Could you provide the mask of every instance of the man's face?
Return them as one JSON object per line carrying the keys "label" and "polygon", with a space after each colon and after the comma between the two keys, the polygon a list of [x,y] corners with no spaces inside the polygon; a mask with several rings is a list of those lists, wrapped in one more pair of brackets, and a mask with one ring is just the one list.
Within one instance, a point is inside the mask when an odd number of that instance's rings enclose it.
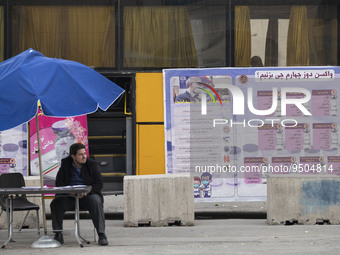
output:
{"label": "man's face", "polygon": [[196,94],[200,94],[201,92],[201,90],[197,88],[201,86],[201,85],[202,84],[198,83],[195,82],[191,84],[191,91]]}
{"label": "man's face", "polygon": [[71,155],[75,163],[79,165],[87,163],[86,162],[87,157],[86,155],[86,151],[83,147],[83,149],[78,150],[76,155]]}

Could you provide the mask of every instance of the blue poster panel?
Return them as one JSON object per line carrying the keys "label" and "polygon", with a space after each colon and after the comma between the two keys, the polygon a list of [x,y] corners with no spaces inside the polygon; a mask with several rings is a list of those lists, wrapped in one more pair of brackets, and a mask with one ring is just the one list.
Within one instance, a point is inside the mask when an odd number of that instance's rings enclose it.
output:
{"label": "blue poster panel", "polygon": [[197,201],[266,201],[266,185],[268,175],[275,174],[289,175],[304,174],[319,174],[340,175],[339,125],[340,119],[338,113],[340,86],[340,67],[321,67],[248,68],[184,69],[163,69],[164,87],[166,158],[166,173],[190,173],[194,179],[194,196]]}

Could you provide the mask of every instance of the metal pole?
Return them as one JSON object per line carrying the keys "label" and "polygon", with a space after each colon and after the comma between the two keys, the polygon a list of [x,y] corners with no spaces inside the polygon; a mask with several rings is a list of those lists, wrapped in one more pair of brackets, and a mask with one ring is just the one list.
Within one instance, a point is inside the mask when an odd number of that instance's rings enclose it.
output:
{"label": "metal pole", "polygon": [[[43,183],[42,165],[41,155],[40,142],[39,128],[38,114],[38,112],[36,115],[36,129],[37,133],[38,149],[39,164],[40,182],[41,188],[42,190],[44,186]],[[47,230],[46,217],[45,202],[44,198],[44,194],[41,195],[42,201],[42,214],[43,220],[44,234],[47,235]]]}
{"label": "metal pole", "polygon": [[[42,215],[43,219],[44,235],[36,241],[30,246],[33,248],[56,248],[61,246],[61,244],[57,241],[49,237],[47,234],[46,214],[45,205],[44,195],[42,192],[41,196],[42,200]],[[37,134],[38,148],[39,166],[40,180],[41,190],[45,189],[44,188],[43,181],[42,166],[40,141],[39,128],[38,113],[37,111],[36,118],[36,128]]]}

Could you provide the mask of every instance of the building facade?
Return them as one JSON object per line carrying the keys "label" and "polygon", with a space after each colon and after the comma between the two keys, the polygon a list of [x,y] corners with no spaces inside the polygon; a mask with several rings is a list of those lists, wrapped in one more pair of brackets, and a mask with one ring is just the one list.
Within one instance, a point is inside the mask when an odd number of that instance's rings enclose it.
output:
{"label": "building facade", "polygon": [[122,190],[122,179],[125,174],[152,174],[165,173],[164,140],[163,82],[161,70],[165,68],[198,68],[268,66],[337,66],[339,61],[339,11],[340,5],[337,1],[317,0],[294,0],[290,1],[274,0],[98,0],[0,0],[0,61],[5,60],[29,48],[33,48],[49,57],[62,58],[77,61],[92,67],[125,89],[127,94],[117,107],[110,109],[106,114],[96,113],[88,116],[89,142],[90,156],[99,161],[108,190]]}

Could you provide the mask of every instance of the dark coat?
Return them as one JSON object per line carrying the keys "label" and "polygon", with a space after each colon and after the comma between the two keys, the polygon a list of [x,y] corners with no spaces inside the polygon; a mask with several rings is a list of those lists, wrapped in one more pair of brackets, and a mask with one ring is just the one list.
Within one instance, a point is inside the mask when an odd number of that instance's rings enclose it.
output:
{"label": "dark coat", "polygon": [[[97,162],[91,158],[87,158],[86,163],[82,165],[82,176],[81,176],[83,180],[85,185],[93,186],[90,194],[96,194],[100,195],[103,200],[103,196],[101,190],[103,187],[103,180],[101,175],[97,168]],[[69,156],[61,160],[61,166],[57,174],[56,181],[56,186],[68,186],[70,185],[72,173],[74,168],[72,164],[73,160],[71,156]]]}

